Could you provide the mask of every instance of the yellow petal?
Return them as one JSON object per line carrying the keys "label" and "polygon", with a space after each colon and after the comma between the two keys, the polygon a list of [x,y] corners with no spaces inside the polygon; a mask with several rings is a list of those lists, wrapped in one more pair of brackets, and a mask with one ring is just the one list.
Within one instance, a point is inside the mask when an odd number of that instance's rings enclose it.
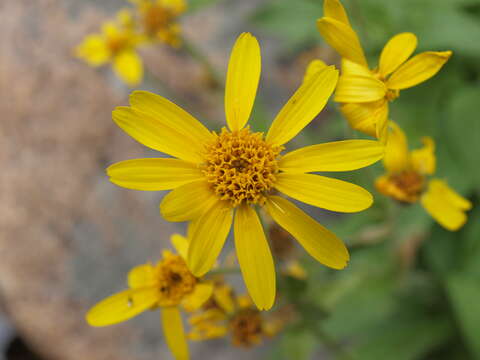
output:
{"label": "yellow petal", "polygon": [[349,103],[364,103],[377,101],[385,97],[387,89],[384,83],[376,78],[372,75],[365,76],[361,75],[342,74],[339,79],[334,99],[336,102]]}
{"label": "yellow petal", "polygon": [[419,84],[427,80],[435,75],[439,71],[452,55],[452,51],[447,51],[443,52],[424,52],[415,56],[406,62],[391,75],[387,82],[387,88],[398,90],[409,88]]}
{"label": "yellow petal", "polygon": [[202,153],[203,147],[165,124],[160,118],[146,114],[130,107],[117,107],[112,114],[113,119],[119,127],[140,143],[155,150],[177,157],[188,162],[199,163],[203,161]]}
{"label": "yellow petal", "polygon": [[430,181],[428,189],[422,196],[421,203],[428,213],[442,226],[448,230],[455,231],[461,228],[467,220],[467,217],[465,211],[471,208],[471,203],[466,199],[462,197],[450,188],[442,180],[434,179]]}
{"label": "yellow petal", "polygon": [[106,43],[105,38],[99,35],[88,35],[83,41],[75,50],[76,56],[86,61],[89,65],[94,66],[99,66],[106,63],[110,60],[111,54],[108,48]]}
{"label": "yellow petal", "polygon": [[213,139],[213,136],[207,128],[190,114],[172,102],[159,95],[146,91],[134,91],[130,96],[130,104],[134,109],[146,114],[160,122],[166,126],[174,130],[190,141],[195,150],[202,150],[205,142]]}
{"label": "yellow petal", "polygon": [[300,131],[314,119],[325,106],[337,83],[338,77],[338,71],[332,66],[328,66],[314,74],[309,81],[301,85],[295,93],[281,110],[274,120],[265,139],[269,142],[276,145],[281,145],[287,142],[297,135]]}
{"label": "yellow petal", "polygon": [[133,289],[138,288],[142,288],[151,287],[155,286],[156,280],[154,267],[150,264],[144,264],[134,267],[128,274],[128,286]]}
{"label": "yellow petal", "polygon": [[234,226],[235,248],[245,284],[252,299],[259,310],[267,310],[272,307],[275,299],[276,286],[275,269],[271,252],[261,224],[257,214],[249,205],[243,204],[236,211]]}
{"label": "yellow petal", "polygon": [[381,100],[380,101],[368,103],[350,103],[342,104],[340,108],[341,111],[353,129],[360,131],[368,135],[378,138],[377,127],[384,127],[387,122],[388,114],[388,102]]}
{"label": "yellow petal", "polygon": [[213,295],[215,301],[221,308],[226,314],[232,314],[235,309],[235,305],[233,297],[233,291],[231,287],[225,284],[223,284],[215,287]]}
{"label": "yellow petal", "polygon": [[268,198],[266,205],[268,212],[276,222],[298,240],[308,253],[319,262],[329,267],[336,269],[340,269],[344,268],[349,260],[349,256],[348,251],[342,241],[331,232],[322,226],[289,201],[277,196],[272,196]]}
{"label": "yellow petal", "polygon": [[158,296],[158,290],[152,287],[153,288],[130,289],[113,295],[103,300],[90,309],[86,315],[86,319],[89,325],[97,327],[110,325],[125,321],[152,307],[157,302]]}
{"label": "yellow petal", "polygon": [[365,66],[351,61],[345,58],[341,58],[341,71],[342,75],[352,75],[368,77],[374,77],[373,73],[372,72],[369,68]]}
{"label": "yellow petal", "polygon": [[430,137],[423,137],[422,140],[424,147],[420,149],[413,150],[410,154],[413,167],[416,171],[422,174],[426,174],[430,175],[434,173],[436,168],[435,145],[434,140]]}
{"label": "yellow petal", "polygon": [[233,215],[233,212],[229,205],[219,201],[206,211],[206,213],[195,221],[193,228],[188,255],[187,262],[190,269],[195,276],[201,277],[211,269],[215,262],[223,246],[231,227]]}
{"label": "yellow petal", "polygon": [[162,215],[166,220],[175,222],[186,221],[196,218],[202,215],[217,199],[205,180],[195,181],[178,187],[165,196],[160,205],[160,211]]}
{"label": "yellow petal", "polygon": [[199,283],[195,286],[194,291],[185,297],[182,302],[182,305],[187,311],[192,312],[198,309],[208,301],[212,295],[213,291],[213,284],[210,282],[202,282],[204,283]]}
{"label": "yellow petal", "polygon": [[379,65],[379,73],[384,78],[394,71],[409,58],[416,48],[417,44],[417,37],[412,33],[407,32],[398,34],[391,38],[384,47],[380,56]]}
{"label": "yellow petal", "polygon": [[261,72],[261,61],[260,48],[257,39],[249,33],[242,33],[238,38],[233,48],[228,67],[225,92],[225,110],[227,123],[231,131],[239,130],[244,127],[250,116],[255,99]]}
{"label": "yellow petal", "polygon": [[365,167],[374,163],[382,158],[384,153],[384,146],[377,141],[369,140],[345,140],[309,146],[288,153],[282,157],[279,163],[280,170],[290,173],[301,173],[323,171],[349,171]]}
{"label": "yellow petal", "polygon": [[349,213],[361,211],[371,206],[373,199],[371,194],[360,186],[340,180],[312,174],[295,174],[281,173],[277,175],[276,189],[293,198],[314,206],[333,211]]}
{"label": "yellow petal", "polygon": [[402,129],[393,121],[389,121],[388,138],[386,143],[384,161],[383,159],[384,165],[388,172],[393,173],[399,173],[405,170],[409,167],[409,159],[408,144],[407,139]]}
{"label": "yellow petal", "polygon": [[113,58],[113,69],[122,80],[127,84],[132,87],[136,86],[142,81],[143,77],[143,64],[141,59],[139,55],[133,50],[123,51],[121,52]]}
{"label": "yellow petal", "polygon": [[348,17],[345,10],[343,6],[339,0],[324,0],[324,1],[323,5],[324,17],[327,17],[332,18],[341,22],[347,25],[350,25]]}
{"label": "yellow petal", "polygon": [[320,33],[328,44],[334,48],[340,55],[342,57],[361,65],[368,67],[368,65],[364,53],[357,35],[350,25],[344,23],[344,22],[328,17],[323,17],[317,21],[317,27]]}
{"label": "yellow petal", "polygon": [[313,75],[327,67],[327,66],[322,60],[316,59],[311,61],[307,67],[307,68],[304,75],[303,82],[304,83],[308,81],[312,78]]}
{"label": "yellow petal", "polygon": [[189,351],[186,337],[180,312],[178,307],[166,307],[161,309],[161,318],[163,330],[166,342],[175,359],[176,360],[189,360]]}
{"label": "yellow petal", "polygon": [[178,234],[173,234],[170,239],[172,244],[179,255],[185,260],[187,259],[188,249],[189,243],[187,238]]}
{"label": "yellow petal", "polygon": [[129,189],[153,191],[166,190],[175,188],[184,184],[199,180],[204,178],[202,173],[195,164],[176,159],[164,158],[148,158],[144,159],[138,159],[122,161],[112,165],[106,169],[112,183]]}

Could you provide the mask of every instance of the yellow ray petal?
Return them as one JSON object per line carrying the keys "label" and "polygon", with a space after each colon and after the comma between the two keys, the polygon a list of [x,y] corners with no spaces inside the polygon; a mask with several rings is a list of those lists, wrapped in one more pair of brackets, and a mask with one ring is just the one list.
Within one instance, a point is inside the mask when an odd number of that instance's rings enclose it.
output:
{"label": "yellow ray petal", "polygon": [[303,82],[304,83],[308,81],[312,78],[313,75],[327,67],[327,66],[322,60],[316,59],[311,61],[307,67],[307,68],[304,75]]}
{"label": "yellow ray petal", "polygon": [[175,359],[176,360],[189,360],[189,351],[186,337],[180,312],[178,307],[166,307],[161,309],[161,320],[164,334],[167,344]]}
{"label": "yellow ray petal", "polygon": [[463,210],[469,210],[472,208],[472,204],[470,201],[459,194],[450,187],[448,185],[446,182],[439,179],[432,179],[429,183],[429,190],[436,193],[442,194],[442,195],[448,203],[457,208]]}
{"label": "yellow ray petal", "polygon": [[398,68],[390,77],[387,82],[387,88],[398,90],[409,88],[419,84],[427,80],[435,75],[439,71],[452,55],[452,51],[447,51],[443,52],[424,52],[415,56]]}
{"label": "yellow ray petal", "polygon": [[165,196],[160,205],[160,211],[165,220],[177,222],[182,221],[187,221],[198,217],[205,213],[207,210],[217,199],[215,195],[211,190],[205,180],[195,181],[178,187]]}
{"label": "yellow ray petal", "polygon": [[388,138],[386,144],[385,151],[385,155],[383,161],[384,165],[388,172],[393,173],[399,173],[405,170],[409,167],[409,159],[408,144],[407,139],[402,129],[393,121],[389,121],[388,127]]}
{"label": "yellow ray petal", "polygon": [[380,56],[379,65],[379,73],[384,78],[389,75],[408,59],[415,50],[417,45],[417,37],[412,33],[406,32],[395,35],[391,38],[384,47]]}
{"label": "yellow ray petal", "polygon": [[133,138],[142,144],[153,149],[179,158],[188,162],[199,163],[203,161],[202,153],[203,146],[194,142],[189,138],[184,136],[178,132],[167,126],[162,121],[157,118],[129,107],[117,107],[112,114],[113,119],[117,125]]}
{"label": "yellow ray petal", "polygon": [[272,196],[268,198],[266,205],[268,212],[276,222],[298,240],[308,253],[319,262],[329,267],[336,269],[340,269],[344,268],[349,260],[349,256],[348,251],[342,241],[331,232],[322,226],[289,201],[277,196]]}
{"label": "yellow ray petal", "polygon": [[209,300],[212,295],[213,291],[213,284],[210,282],[202,282],[204,283],[199,283],[195,286],[194,291],[185,297],[182,302],[182,305],[187,311],[192,312],[200,308],[205,302]]}
{"label": "yellow ray petal", "polygon": [[232,314],[235,309],[235,305],[233,295],[233,291],[231,287],[225,284],[223,284],[215,287],[213,295],[215,301],[221,308],[226,314]]}
{"label": "yellow ray petal", "polygon": [[381,100],[380,101],[368,103],[347,103],[341,105],[340,109],[352,128],[374,137],[377,137],[377,126],[384,125],[386,124],[388,116],[388,102]]}
{"label": "yellow ray petal", "polygon": [[280,170],[290,173],[301,173],[323,171],[349,171],[365,167],[376,162],[382,158],[384,153],[384,146],[377,141],[369,140],[345,140],[309,146],[288,153],[282,157],[279,163]]}
{"label": "yellow ray petal", "polygon": [[172,244],[179,255],[185,260],[187,259],[188,249],[189,243],[187,238],[178,234],[173,234],[170,239]]}
{"label": "yellow ray petal", "polygon": [[108,48],[104,37],[99,35],[88,35],[83,41],[75,50],[76,56],[86,61],[89,65],[94,66],[99,66],[104,64],[109,61],[111,57],[111,53]]}
{"label": "yellow ray petal", "polygon": [[233,215],[233,211],[228,204],[219,201],[206,211],[206,213],[195,221],[192,232],[192,236],[190,243],[187,260],[188,265],[193,274],[198,277],[202,276],[210,270],[214,264],[223,246],[231,227]]}
{"label": "yellow ray petal", "polygon": [[86,315],[86,319],[89,325],[97,327],[111,325],[127,320],[152,307],[157,302],[158,296],[158,290],[152,287],[153,288],[130,289],[113,295],[103,300],[90,309]]}
{"label": "yellow ray petal", "polygon": [[312,121],[325,106],[336,85],[338,78],[338,71],[332,66],[328,66],[314,74],[309,81],[301,85],[298,89],[281,110],[274,120],[270,128],[266,137],[267,142],[277,145],[283,145],[294,137],[307,125]]}
{"label": "yellow ray petal", "polygon": [[357,35],[353,29],[349,25],[330,17],[323,17],[317,21],[317,27],[320,33],[328,44],[334,48],[342,57],[361,65],[368,67],[368,65],[364,53]]}
{"label": "yellow ray petal", "polygon": [[372,75],[365,76],[359,75],[342,74],[339,79],[334,99],[336,102],[349,103],[364,103],[378,101],[385,97],[387,89],[384,83],[376,78]]}
{"label": "yellow ray petal", "polygon": [[351,75],[369,77],[374,77],[372,71],[367,67],[351,61],[345,58],[341,58],[341,71],[342,75]]}
{"label": "yellow ray petal", "polygon": [[155,285],[156,281],[155,275],[155,271],[154,267],[150,264],[144,264],[134,267],[128,274],[128,286],[133,289],[137,288],[141,288],[152,287]]}
{"label": "yellow ray petal", "polygon": [[126,51],[121,52],[113,58],[113,68],[117,75],[127,84],[132,87],[136,86],[142,81],[143,77],[143,63],[141,57],[133,50]]}
{"label": "yellow ray petal", "polygon": [[414,169],[418,172],[422,174],[426,174],[430,175],[434,173],[436,168],[435,145],[434,140],[430,137],[423,137],[422,141],[425,147],[411,151],[410,156],[411,162]]}
{"label": "yellow ray petal", "polygon": [[145,113],[159,122],[172,129],[191,141],[195,148],[199,147],[203,148],[204,143],[213,139],[213,135],[206,127],[190,114],[172,102],[159,95],[146,91],[134,91],[129,98],[131,106],[136,110],[140,112]]}
{"label": "yellow ray petal", "polygon": [[341,22],[347,25],[350,25],[348,17],[345,10],[343,6],[339,0],[324,0],[324,1],[323,5],[324,17],[327,17],[332,18]]}
{"label": "yellow ray petal", "polygon": [[152,191],[167,190],[175,188],[184,184],[199,180],[205,177],[195,164],[176,159],[162,158],[147,158],[145,159],[138,159],[122,161],[112,165],[107,168],[107,173],[110,178],[109,180],[115,184],[130,189]]}
{"label": "yellow ray petal", "polygon": [[235,217],[234,228],[235,245],[237,257],[240,265],[244,281],[250,295],[259,310],[269,310],[274,304],[276,288],[275,269],[271,252],[261,224],[257,214],[249,205],[244,204],[237,208]]}
{"label": "yellow ray petal", "polygon": [[260,48],[257,39],[249,33],[242,33],[238,38],[233,48],[228,67],[225,92],[225,110],[227,123],[231,131],[239,130],[244,127],[250,116],[255,99],[261,72],[261,61]]}
{"label": "yellow ray petal", "polygon": [[277,180],[275,187],[281,192],[293,198],[314,206],[333,211],[350,213],[364,210],[372,205],[373,199],[371,194],[360,186],[340,180],[312,174],[295,174],[281,173],[277,175]]}

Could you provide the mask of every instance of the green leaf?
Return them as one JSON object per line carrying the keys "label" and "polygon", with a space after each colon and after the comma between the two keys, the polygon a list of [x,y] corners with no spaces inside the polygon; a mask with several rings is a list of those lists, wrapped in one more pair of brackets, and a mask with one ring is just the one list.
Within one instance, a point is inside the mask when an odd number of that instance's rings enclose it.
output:
{"label": "green leaf", "polygon": [[270,355],[269,358],[273,360],[289,360],[293,359],[298,360],[308,360],[312,358],[312,354],[318,344],[318,341],[312,333],[307,328],[296,326],[292,326],[282,333],[282,335],[279,341]]}

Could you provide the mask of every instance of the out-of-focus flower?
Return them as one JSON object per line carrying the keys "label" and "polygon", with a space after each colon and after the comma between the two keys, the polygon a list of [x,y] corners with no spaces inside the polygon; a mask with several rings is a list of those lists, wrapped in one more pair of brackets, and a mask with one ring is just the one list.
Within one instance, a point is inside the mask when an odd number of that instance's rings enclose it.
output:
{"label": "out-of-focus flower", "polygon": [[383,157],[384,147],[376,140],[348,140],[308,146],[281,156],[282,146],[297,135],[323,108],[336,85],[338,73],[333,66],[325,67],[299,88],[276,117],[266,135],[252,132],[247,124],[255,99],[261,68],[260,49],[257,40],[250,33],[244,33],[238,39],[233,49],[228,69],[225,96],[225,108],[228,128],[223,128],[219,133],[211,132],[192,116],[171,102],[157,95],[141,91],[134,92],[130,98],[131,107],[119,107],[113,113],[113,119],[120,127],[139,142],[158,151],[164,152],[177,158],[140,159],[124,161],[110,166],[107,171],[111,181],[119,186],[140,190],[173,190],[163,200],[160,206],[161,213],[168,221],[191,221],[192,233],[187,262],[189,267],[196,276],[202,276],[213,267],[234,222],[234,235],[237,256],[248,291],[259,309],[269,309],[273,305],[276,290],[274,262],[255,205],[263,206],[276,222],[294,236],[312,257],[333,269],[344,269],[349,258],[348,252],[341,240],[289,201],[274,194],[275,190],[314,206],[340,212],[357,212],[368,208],[373,200],[371,194],[361,187],[347,182],[308,173],[319,171],[349,171],[370,165]]}
{"label": "out-of-focus flower", "polygon": [[268,314],[262,313],[255,307],[248,295],[236,296],[231,287],[223,283],[219,283],[214,288],[213,295],[207,303],[198,311],[193,314],[189,319],[191,330],[188,334],[188,338],[195,341],[199,341],[225,337],[229,336],[233,344],[237,346],[248,347],[260,344],[264,338],[269,338],[275,336],[285,325],[288,320],[287,316],[279,316],[282,312],[276,311]]}
{"label": "out-of-focus flower", "polygon": [[108,297],[89,310],[86,316],[87,322],[92,326],[106,326],[125,321],[145,311],[160,308],[164,334],[168,345],[177,360],[185,360],[190,358],[179,307],[181,306],[188,311],[193,311],[201,307],[212,296],[213,284],[202,280],[194,276],[189,270],[185,261],[185,257],[188,251],[188,243],[187,239],[175,233],[170,240],[179,254],[175,254],[167,250],[163,251],[163,259],[155,265],[149,264],[140,265],[132,269],[128,275],[128,283],[129,289]]}
{"label": "out-of-focus flower", "polygon": [[428,180],[428,175],[433,175],[436,169],[435,146],[433,139],[425,136],[422,140],[424,144],[423,148],[409,151],[407,138],[401,128],[394,121],[389,121],[389,131],[384,160],[383,161],[387,174],[378,178],[375,184],[378,191],[403,203],[414,203],[419,201],[430,215],[440,224],[448,230],[457,230],[465,223],[467,218],[465,211],[471,209],[471,203],[451,189],[444,181],[437,179]]}
{"label": "out-of-focus flower", "polygon": [[180,35],[181,31],[181,27],[177,21],[179,16],[185,12],[187,8],[186,2],[183,0],[130,0],[138,9],[140,27],[142,32],[148,40],[167,44],[173,47],[179,47],[181,43]]}
{"label": "out-of-focus flower", "polygon": [[135,32],[135,23],[131,13],[127,10],[122,10],[117,15],[116,21],[109,21],[103,24],[101,33],[88,35],[76,49],[76,55],[84,60],[91,66],[100,66],[111,62],[114,71],[124,82],[130,86],[135,86],[139,84],[143,77],[143,64],[141,59],[136,50],[141,41],[141,37]]}
{"label": "out-of-focus flower", "polygon": [[417,46],[417,37],[412,33],[401,33],[394,36],[388,41],[381,52],[378,67],[371,70],[369,66],[357,35],[351,26],[344,8],[339,0],[324,0],[324,16],[317,21],[318,30],[324,38],[342,57],[342,73],[339,79],[335,95],[335,101],[342,103],[341,110],[353,128],[373,136],[380,137],[385,130],[388,116],[388,102],[397,98],[400,91],[417,85],[434,76],[442,67],[452,55],[451,51],[436,52],[432,51],[423,52],[410,58]]}

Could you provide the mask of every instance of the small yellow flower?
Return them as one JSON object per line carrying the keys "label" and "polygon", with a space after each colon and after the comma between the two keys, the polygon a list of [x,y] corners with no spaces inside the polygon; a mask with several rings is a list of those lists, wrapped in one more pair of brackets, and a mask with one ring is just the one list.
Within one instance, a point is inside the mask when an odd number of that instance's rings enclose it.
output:
{"label": "small yellow flower", "polygon": [[105,23],[100,34],[94,34],[88,35],[76,49],[76,55],[84,60],[91,66],[100,66],[108,63],[112,63],[113,70],[124,82],[130,86],[134,86],[139,84],[143,77],[143,65],[140,57],[135,50],[141,41],[139,36],[134,32],[135,24],[131,14],[128,10],[122,10],[117,15],[117,20],[114,22],[110,21]]}
{"label": "small yellow flower", "polygon": [[165,158],[128,160],[110,166],[106,171],[113,183],[130,189],[157,191],[174,189],[163,200],[160,206],[161,215],[169,221],[190,221],[191,239],[187,261],[189,267],[196,276],[202,276],[212,268],[222,248],[233,223],[236,252],[246,285],[253,300],[260,309],[270,309],[275,299],[275,272],[273,260],[257,211],[256,206],[264,207],[274,220],[296,238],[311,256],[331,268],[340,269],[345,267],[349,258],[348,252],[342,241],[289,201],[274,193],[278,191],[311,205],[339,212],[357,212],[368,208],[373,201],[370,193],[355,184],[309,173],[320,171],[349,171],[370,165],[383,157],[384,147],[376,140],[349,140],[309,146],[281,155],[284,145],[299,133],[323,108],[336,85],[338,73],[333,66],[327,66],[302,85],[278,114],[266,135],[252,132],[246,125],[254,103],[260,75],[261,61],[259,43],[250,33],[244,33],[238,39],[233,49],[228,68],[225,96],[225,109],[228,127],[218,133],[209,131],[195,118],[168,100],[148,92],[136,91],[130,97],[130,107],[119,107],[113,113],[113,119],[122,129],[142,144],[175,157]]}
{"label": "small yellow flower", "polygon": [[384,159],[384,163],[387,173],[376,180],[376,188],[382,193],[404,203],[414,203],[419,201],[429,214],[441,225],[447,229],[454,231],[463,226],[467,219],[465,211],[471,209],[471,203],[452,190],[444,181],[437,179],[428,180],[427,176],[434,174],[436,166],[435,149],[434,141],[429,137],[422,138],[425,147],[409,152],[407,139],[403,131],[396,123],[389,121],[389,132]]}
{"label": "small yellow flower", "polygon": [[179,47],[181,44],[180,34],[181,32],[181,28],[177,21],[177,18],[186,11],[187,7],[185,0],[131,0],[132,3],[136,5],[140,18],[140,22],[143,32],[147,39],[154,41],[158,41],[169,45],[173,47]]}
{"label": "small yellow flower", "polygon": [[450,58],[452,51],[439,52],[427,51],[410,58],[417,45],[417,37],[412,33],[400,33],[391,38],[384,47],[380,56],[378,67],[371,70],[368,65],[365,55],[357,35],[351,26],[345,10],[339,0],[324,0],[324,16],[317,21],[318,30],[324,38],[342,57],[342,71],[335,94],[335,101],[342,103],[341,110],[353,128],[373,136],[380,137],[386,128],[388,113],[388,102],[397,98],[400,91],[417,85],[434,76]]}
{"label": "small yellow flower", "polygon": [[89,324],[96,327],[110,325],[125,321],[145,311],[160,308],[163,328],[167,343],[177,360],[186,360],[190,357],[179,308],[180,304],[186,311],[193,311],[201,307],[211,296],[213,289],[213,284],[199,279],[190,272],[184,260],[188,250],[188,243],[187,239],[175,233],[171,240],[179,255],[166,250],[162,253],[164,258],[155,265],[146,264],[135,267],[128,273],[128,281],[129,289],[113,295],[100,302],[88,311],[86,319]]}

